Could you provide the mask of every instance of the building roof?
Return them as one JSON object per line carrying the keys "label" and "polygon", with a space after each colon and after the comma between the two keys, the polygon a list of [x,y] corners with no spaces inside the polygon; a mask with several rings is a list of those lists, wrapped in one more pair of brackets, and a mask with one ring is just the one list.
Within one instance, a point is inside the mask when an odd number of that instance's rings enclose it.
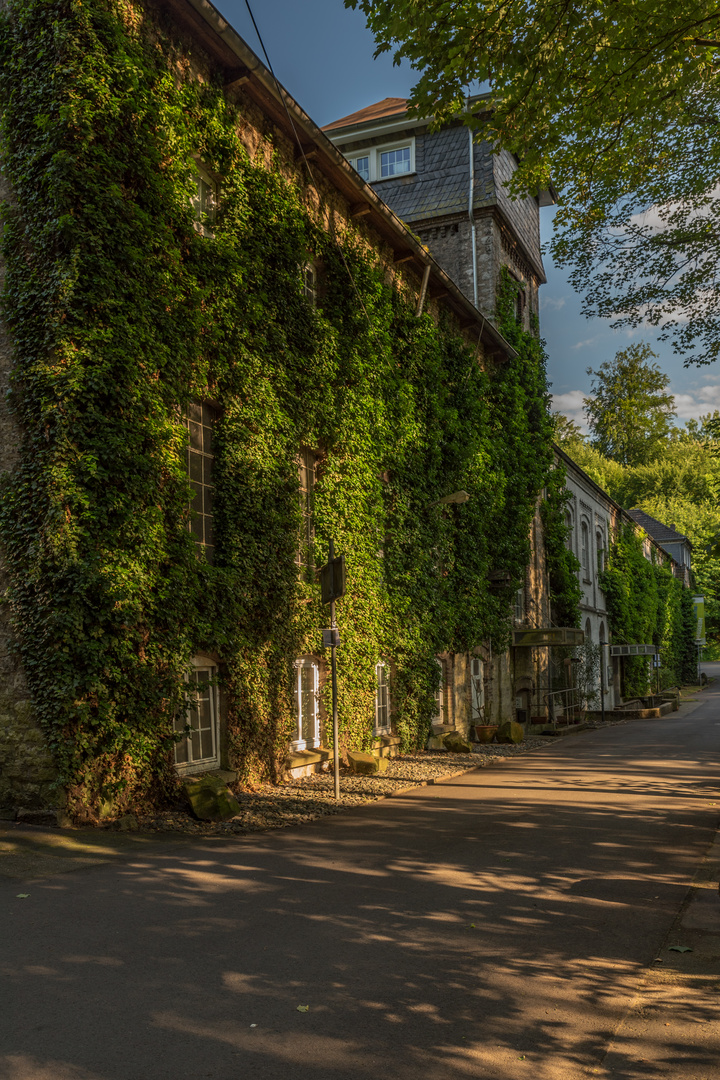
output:
{"label": "building roof", "polygon": [[403,98],[388,97],[378,102],[329,124],[324,126],[321,130],[329,131],[373,121],[388,117],[405,113],[407,108],[407,99]]}
{"label": "building roof", "polygon": [[687,536],[676,531],[674,527],[663,524],[638,508],[632,508],[626,512],[645,530],[645,532],[661,544],[685,542],[689,547],[693,547]]}
{"label": "building roof", "polygon": [[[417,238],[374,190],[370,184],[365,183],[330,139],[310,118],[209,0],[158,0],[192,36],[224,74],[224,87],[229,94],[240,92],[254,102],[290,141],[297,144],[296,159],[303,160],[310,171],[323,174],[347,201],[352,218],[363,218],[393,251],[395,264],[402,263],[417,275],[418,281],[427,280],[427,297],[436,298],[453,311],[462,329],[475,328],[490,355],[516,356],[516,352],[495,327],[490,316],[478,310]],[[387,99],[401,103],[403,112],[406,104],[404,99]]]}
{"label": "building roof", "polygon": [[[552,444],[555,456],[576,473],[609,504],[626,524],[633,522],[644,528],[653,545],[661,549],[674,565],[680,567],[680,563],[668,552],[663,548],[659,540],[636,518],[635,513],[648,518],[651,523],[655,520],[638,510],[630,511],[625,509],[615,500],[572,458],[556,444]],[[655,525],[662,529],[668,528],[655,521]],[[680,541],[687,538],[677,536]]]}

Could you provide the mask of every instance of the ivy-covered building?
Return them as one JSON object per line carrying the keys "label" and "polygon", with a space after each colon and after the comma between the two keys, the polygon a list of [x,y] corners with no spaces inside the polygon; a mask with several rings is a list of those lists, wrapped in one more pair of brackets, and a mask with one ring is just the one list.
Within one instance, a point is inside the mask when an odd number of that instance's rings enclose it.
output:
{"label": "ivy-covered building", "polygon": [[[181,773],[223,767],[245,782],[318,763],[330,745],[322,608],[317,573],[331,539],[346,558],[348,589],[338,606],[341,749],[424,745],[434,719],[463,728],[492,708],[512,716],[514,687],[505,660],[513,611],[527,578],[537,501],[552,465],[544,359],[536,337],[522,329],[513,283],[500,292],[500,333],[278,83],[211,4],[182,0],[8,0],[0,25],[4,222],[4,337],[0,345],[2,477],[0,512],[3,597],[0,656],[0,807],[63,803],[79,819],[176,798]],[[483,699],[482,661],[496,658],[494,704]],[[457,490],[470,495],[462,505],[439,502]]]}

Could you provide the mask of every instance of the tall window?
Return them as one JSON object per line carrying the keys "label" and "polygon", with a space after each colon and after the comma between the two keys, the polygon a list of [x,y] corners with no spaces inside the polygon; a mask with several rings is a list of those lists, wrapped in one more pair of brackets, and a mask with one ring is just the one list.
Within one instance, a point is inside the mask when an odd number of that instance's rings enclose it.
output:
{"label": "tall window", "polygon": [[317,304],[317,269],[314,263],[310,262],[303,267],[302,276],[304,296],[312,308],[316,308]]}
{"label": "tall window", "polygon": [[196,163],[196,191],[193,198],[193,207],[195,218],[195,229],[203,235],[211,235],[215,224],[217,205],[217,184],[200,165]]}
{"label": "tall window", "polygon": [[581,565],[586,574],[586,576],[589,568],[589,531],[586,521],[581,521]]}
{"label": "tall window", "polygon": [[388,670],[384,661],[380,661],[376,666],[375,722],[375,733],[386,733],[390,731],[390,706],[389,693]]}
{"label": "tall window", "polygon": [[484,697],[483,690],[483,675],[482,662],[479,657],[472,657],[471,662],[471,723],[483,720]]}
{"label": "tall window", "polygon": [[573,520],[570,511],[565,512],[565,524],[567,532],[566,537],[566,546],[571,552],[573,545],[572,541],[573,525]]}
{"label": "tall window", "polygon": [[603,572],[605,568],[605,562],[604,539],[601,531],[596,531],[596,545],[597,555],[598,571]]}
{"label": "tall window", "polygon": [[[186,711],[177,717],[174,724],[176,732],[183,734],[175,747],[175,763],[183,771],[192,771],[197,767],[213,768],[219,764],[218,714],[216,678],[218,668],[207,658],[199,656],[193,659],[191,669],[186,675],[187,688]],[[184,733],[187,725],[191,728],[190,734]]]}
{"label": "tall window", "polygon": [[311,658],[303,658],[295,661],[293,669],[293,694],[296,725],[295,739],[292,744],[294,749],[299,750],[317,748],[320,744],[319,705],[319,664]]}
{"label": "tall window", "polygon": [[522,587],[516,591],[514,607],[514,618],[516,622],[523,622],[525,615],[525,591],[524,587]]}
{"label": "tall window", "polygon": [[447,694],[447,661],[444,659],[435,659],[440,671],[440,684],[436,692],[436,721],[443,724],[450,723]]}
{"label": "tall window", "polygon": [[301,517],[301,526],[296,563],[301,570],[311,573],[313,568],[313,553],[312,549],[314,537],[313,510],[314,489],[316,477],[316,465],[317,459],[315,453],[310,449],[303,447],[300,452],[298,459],[299,493]]}
{"label": "tall window", "polygon": [[190,530],[195,537],[198,553],[204,552],[208,561],[212,562],[214,551],[213,515],[214,484],[213,479],[213,428],[217,414],[213,407],[205,403],[191,403],[188,407],[185,423],[189,433],[188,450],[188,474],[192,490]]}

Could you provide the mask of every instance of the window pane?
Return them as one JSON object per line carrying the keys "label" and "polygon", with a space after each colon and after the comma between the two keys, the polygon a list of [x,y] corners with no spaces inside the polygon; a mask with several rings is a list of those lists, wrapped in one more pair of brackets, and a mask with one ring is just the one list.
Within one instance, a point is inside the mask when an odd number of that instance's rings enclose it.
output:
{"label": "window pane", "polygon": [[191,481],[202,483],[203,479],[203,458],[200,453],[190,450],[189,453],[189,477]]}
{"label": "window pane", "polygon": [[381,153],[381,176],[386,177],[410,172],[410,147],[405,147],[401,149],[388,151]]}
{"label": "window pane", "polygon": [[369,180],[369,157],[365,156],[357,159],[355,166],[357,171],[364,180]]}
{"label": "window pane", "polygon": [[190,437],[189,441],[191,449],[200,451],[202,450],[203,434],[203,430],[201,425],[194,422],[189,422],[189,431]]}
{"label": "window pane", "polygon": [[302,728],[301,737],[307,741],[315,740],[316,736],[316,713],[317,707],[316,694],[315,665],[304,665],[301,669],[302,720]]}

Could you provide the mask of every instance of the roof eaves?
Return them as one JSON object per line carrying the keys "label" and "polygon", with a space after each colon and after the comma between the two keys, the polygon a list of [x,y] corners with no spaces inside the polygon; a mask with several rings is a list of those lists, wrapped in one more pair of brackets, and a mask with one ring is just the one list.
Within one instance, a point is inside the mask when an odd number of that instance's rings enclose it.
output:
{"label": "roof eaves", "polygon": [[492,348],[512,358],[518,355],[485,314],[476,308],[405,225],[357,173],[328,137],[311,119],[288,92],[281,86],[248,45],[209,0],[162,0],[165,6],[197,33],[203,45],[226,67],[229,82],[236,81],[239,70],[245,89],[269,112],[273,120],[289,137],[312,142],[302,150],[306,156],[312,150],[318,152],[314,162],[335,181],[336,185],[351,203],[369,206],[369,216],[380,235],[398,252],[408,253],[421,269],[429,265],[434,295],[444,297],[463,324],[477,326],[480,335]]}

